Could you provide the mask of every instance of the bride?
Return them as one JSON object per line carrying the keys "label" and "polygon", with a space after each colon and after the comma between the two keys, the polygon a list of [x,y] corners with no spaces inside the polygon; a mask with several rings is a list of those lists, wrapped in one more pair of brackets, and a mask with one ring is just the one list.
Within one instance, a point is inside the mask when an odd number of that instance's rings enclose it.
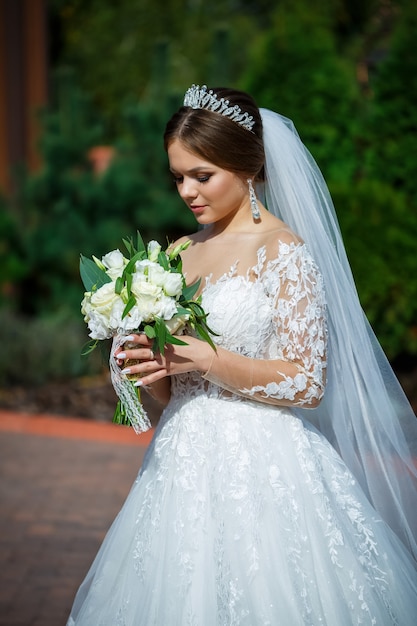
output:
{"label": "bride", "polygon": [[[192,86],[186,93],[184,104],[167,124],[164,141],[177,190],[200,226],[182,255],[184,271],[190,284],[201,277],[202,302],[215,335],[216,351],[190,333],[185,346],[168,346],[164,355],[154,354],[146,335],[130,336],[134,346],[115,355],[123,374],[140,374],[139,383],[165,407],[139,475],[77,594],[67,626],[285,626],[414,625],[417,606],[416,467],[412,461],[417,437],[416,420],[361,310],[335,216],[324,180],[288,119],[257,107],[250,95],[234,90]],[[126,359],[139,359],[138,365],[122,366]]]}

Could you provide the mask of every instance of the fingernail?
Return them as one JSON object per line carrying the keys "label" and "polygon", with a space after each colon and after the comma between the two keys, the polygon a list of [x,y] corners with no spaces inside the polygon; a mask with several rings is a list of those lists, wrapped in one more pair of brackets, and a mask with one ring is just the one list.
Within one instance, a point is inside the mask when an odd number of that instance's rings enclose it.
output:
{"label": "fingernail", "polygon": [[126,358],[126,354],[123,352],[118,354],[117,354],[115,358],[118,359],[122,360]]}
{"label": "fingernail", "polygon": [[131,373],[131,369],[130,368],[126,368],[120,371],[122,372],[120,373],[125,374],[129,374]]}
{"label": "fingernail", "polygon": [[133,335],[127,335],[129,336],[125,337],[125,341],[133,341],[134,339]]}
{"label": "fingernail", "polygon": [[139,380],[135,382],[134,385],[136,387],[144,386],[143,385],[143,384],[142,380]]}

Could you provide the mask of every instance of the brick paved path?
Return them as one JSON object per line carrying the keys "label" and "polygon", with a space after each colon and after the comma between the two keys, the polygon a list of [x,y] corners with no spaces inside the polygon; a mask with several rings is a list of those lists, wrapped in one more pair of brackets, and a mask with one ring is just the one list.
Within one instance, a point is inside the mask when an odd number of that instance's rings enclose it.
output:
{"label": "brick paved path", "polygon": [[136,476],[152,433],[136,436],[132,430],[110,424],[102,424],[74,419],[19,415],[0,411],[0,626],[65,626],[74,595],[99,547],[105,533],[121,506]]}

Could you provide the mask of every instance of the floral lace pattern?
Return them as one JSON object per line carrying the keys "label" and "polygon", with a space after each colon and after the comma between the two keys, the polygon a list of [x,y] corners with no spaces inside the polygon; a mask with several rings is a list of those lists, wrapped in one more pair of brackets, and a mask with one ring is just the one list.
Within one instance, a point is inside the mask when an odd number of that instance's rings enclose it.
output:
{"label": "floral lace pattern", "polygon": [[[281,381],[273,380],[265,385],[256,385],[249,388],[237,389],[237,393],[259,400],[267,398],[286,399],[300,406],[307,406],[323,396],[326,364],[325,355],[327,335],[325,309],[325,297],[322,277],[304,244],[278,242],[278,257],[267,261],[265,246],[258,250],[258,263],[243,276],[237,274],[237,264],[231,267],[229,272],[213,283],[208,279],[203,294],[203,304],[209,315],[210,326],[220,335],[214,339],[219,346],[255,359],[279,359],[297,364],[297,373],[291,377],[280,371],[274,372]],[[198,381],[199,375],[193,372],[176,378],[173,385],[174,393],[182,394],[190,384],[207,392],[207,385]],[[218,394],[224,394],[223,389],[217,389]],[[211,389],[209,394],[216,394],[215,390]]]}
{"label": "floral lace pattern", "polygon": [[325,352],[326,344],[325,299],[322,277],[303,244],[289,244],[280,242],[278,259],[270,261],[261,277],[266,292],[274,301],[274,309],[275,315],[273,320],[279,359],[298,362],[300,372],[293,377],[283,375],[284,380],[279,383],[274,381],[264,386],[256,386],[244,391],[251,396],[261,393],[266,397],[292,400],[297,405],[309,405],[314,398],[321,399],[324,392]]}

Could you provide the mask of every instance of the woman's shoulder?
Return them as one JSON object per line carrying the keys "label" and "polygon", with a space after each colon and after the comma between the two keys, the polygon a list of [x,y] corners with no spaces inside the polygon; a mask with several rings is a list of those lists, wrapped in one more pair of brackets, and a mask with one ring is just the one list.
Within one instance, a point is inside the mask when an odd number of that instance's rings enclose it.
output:
{"label": "woman's shoulder", "polygon": [[276,218],[275,228],[270,230],[265,240],[265,244],[262,249],[262,257],[265,269],[274,272],[279,267],[283,272],[287,267],[290,274],[296,266],[311,274],[320,274],[317,264],[304,240],[287,224]]}
{"label": "woman's shoulder", "polygon": [[304,243],[303,239],[287,224],[275,216],[271,216],[272,219],[269,222],[269,228],[265,231],[264,236],[265,246],[272,254],[277,252],[281,246],[292,248],[302,246]]}
{"label": "woman's shoulder", "polygon": [[195,243],[202,240],[201,234],[201,230],[196,232],[188,235],[184,235],[180,237],[169,245],[170,250],[191,240],[191,244]]}

